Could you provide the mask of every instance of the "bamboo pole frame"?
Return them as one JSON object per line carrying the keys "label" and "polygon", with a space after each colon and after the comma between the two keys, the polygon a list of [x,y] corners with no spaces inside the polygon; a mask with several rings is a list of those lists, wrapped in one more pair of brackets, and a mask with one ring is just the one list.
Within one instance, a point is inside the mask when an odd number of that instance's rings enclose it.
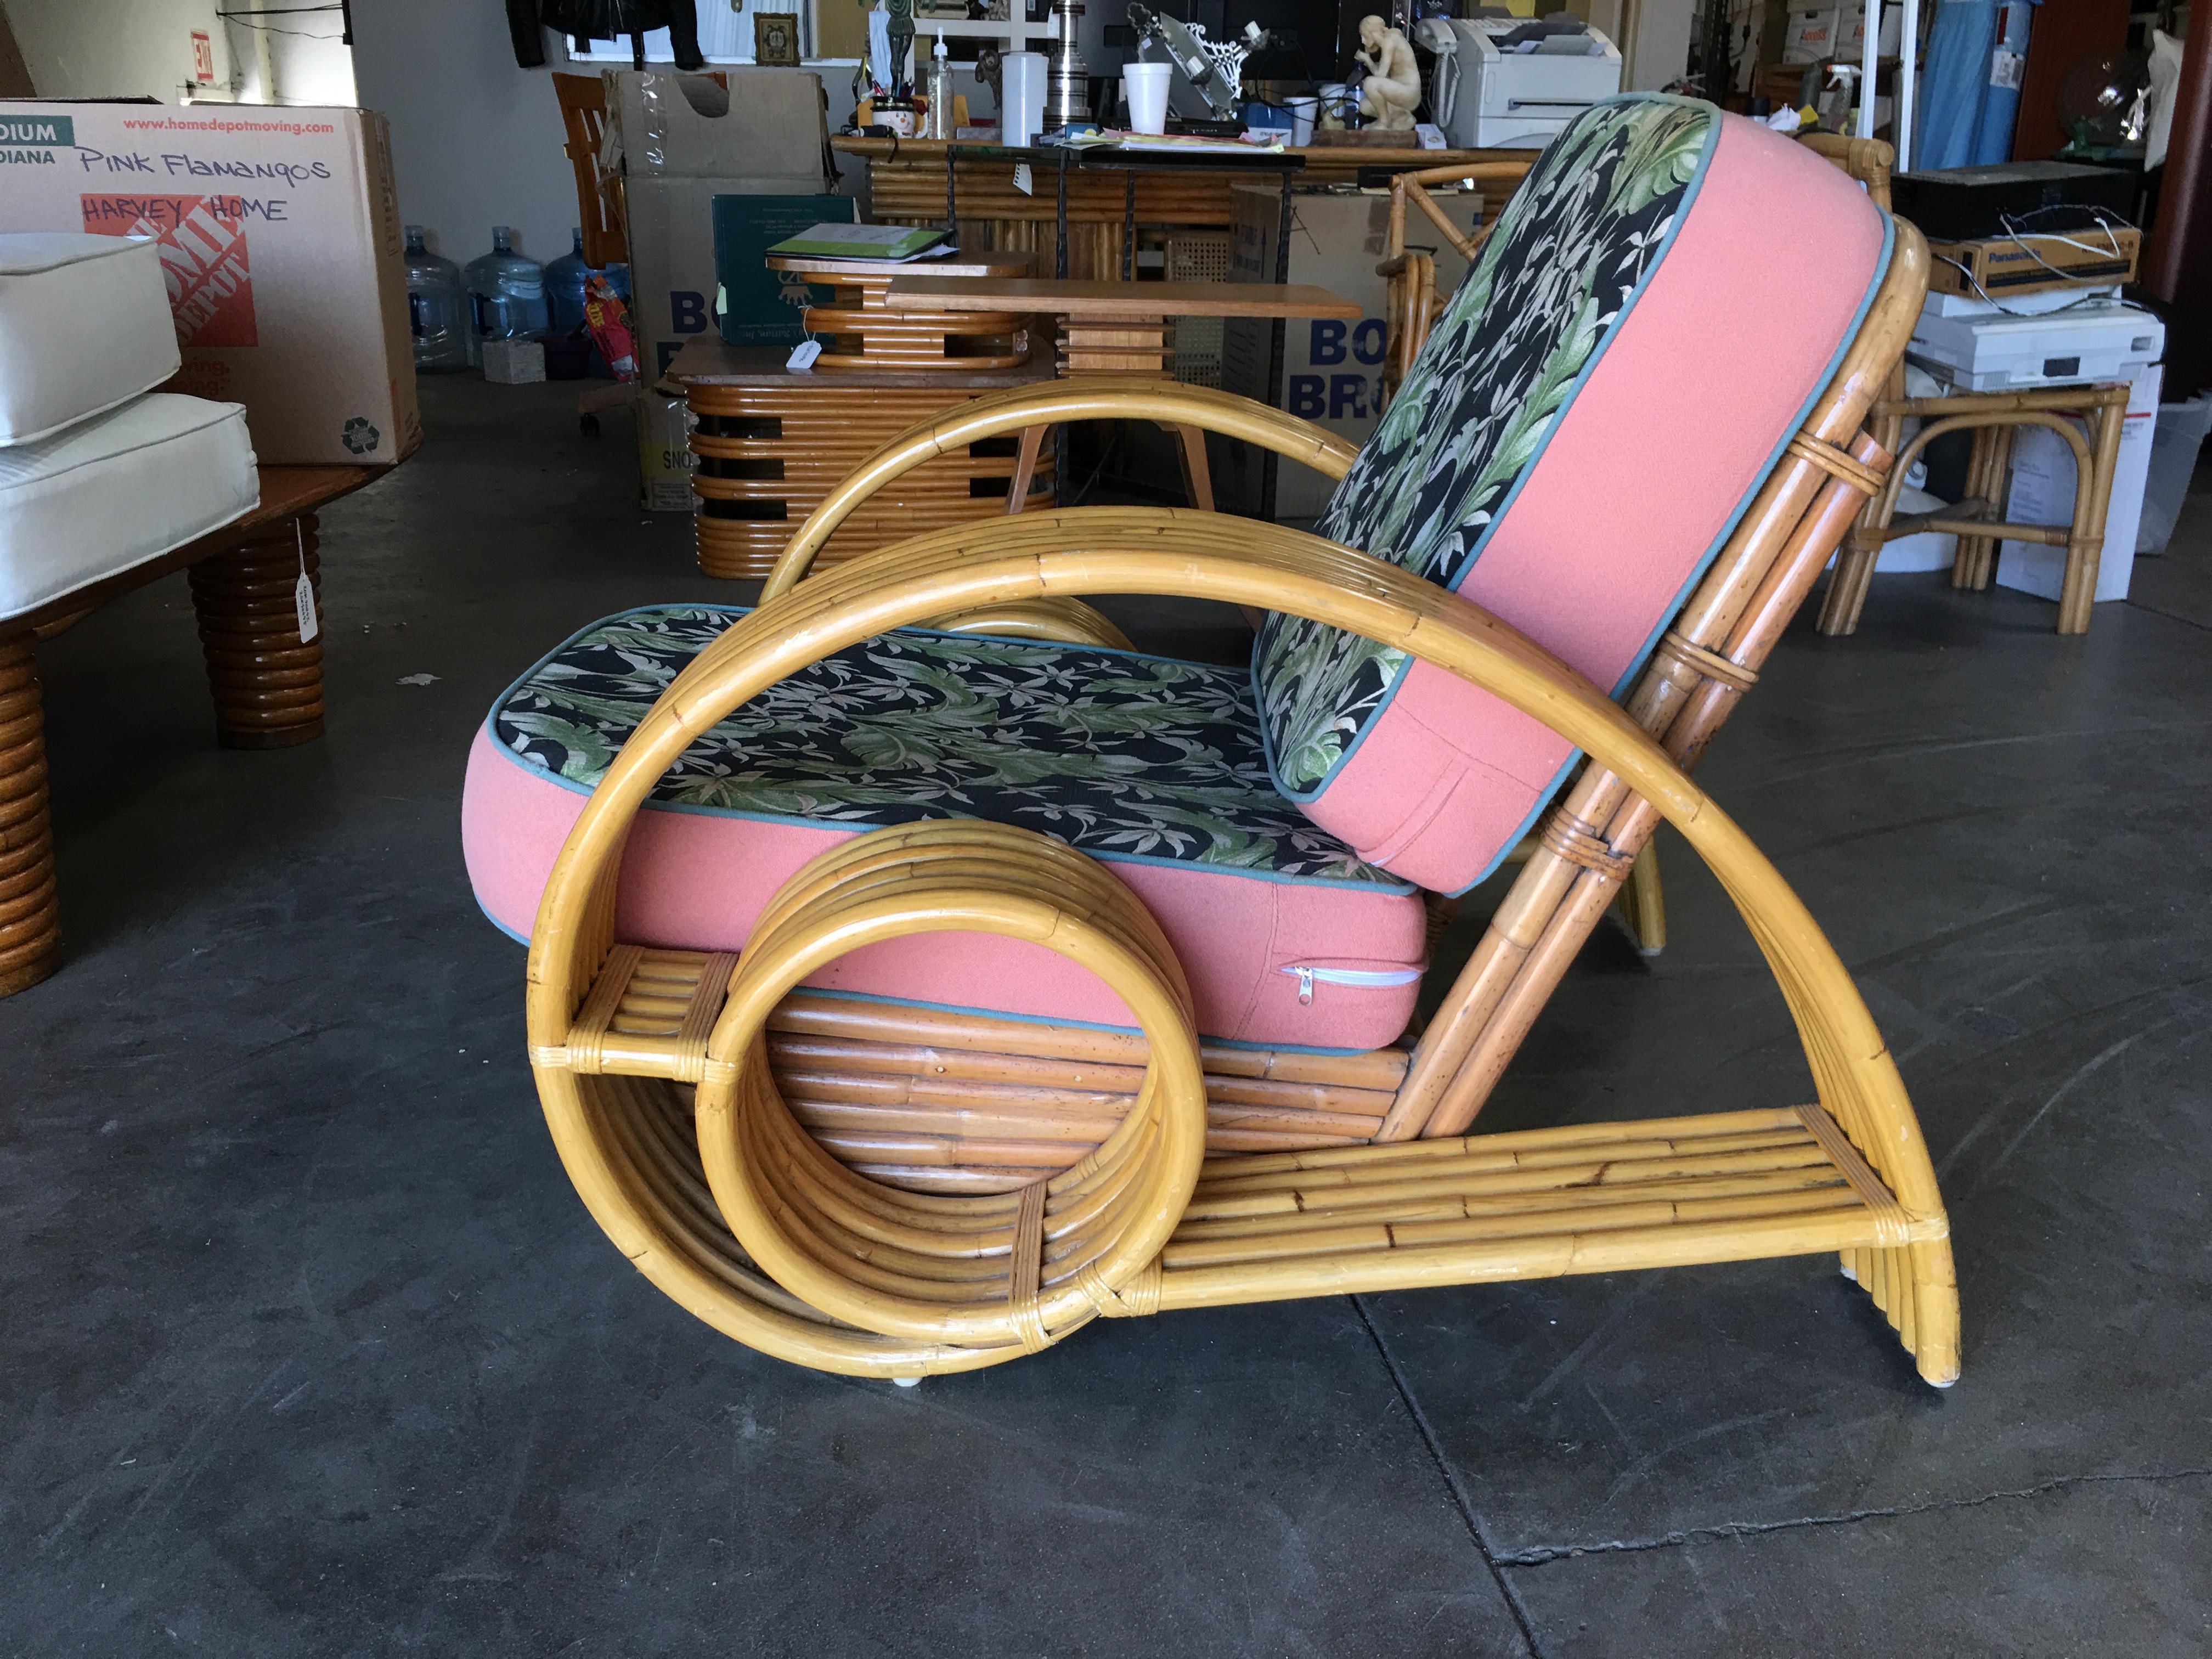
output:
{"label": "bamboo pole frame", "polygon": [[[1044,513],[916,538],[842,566],[759,608],[700,654],[641,725],[586,806],[557,862],[532,934],[528,1010],[532,1056],[556,1143],[592,1211],[639,1267],[694,1310],[775,1352],[860,1374],[906,1375],[986,1363],[1035,1350],[1097,1313],[1406,1283],[1409,1285],[1847,1247],[1904,1256],[1893,1299],[1907,1297],[1923,1375],[1941,1383],[1955,1373],[1955,1310],[1940,1195],[1900,1079],[1844,969],[1781,877],[1629,714],[1514,630],[1463,600],[1395,568],[1284,527],[1184,513],[1102,508]],[[647,1209],[608,1154],[607,1106],[580,1086],[603,1072],[586,999],[606,999],[605,907],[627,824],[659,775],[696,736],[761,690],[844,646],[935,613],[1012,599],[1166,590],[1328,618],[1481,685],[1565,736],[1675,827],[1717,872],[1775,973],[1800,1030],[1825,1115],[1809,1131],[1859,1200],[1823,1197],[1821,1215],[1714,1213],[1595,1239],[1583,1218],[1523,1237],[1407,1236],[1407,1251],[1348,1264],[1325,1248],[1272,1255],[1167,1297],[1167,1267],[1116,1280],[1138,1246],[1114,1256],[1105,1279],[1052,1295],[1025,1279],[1009,1288],[1010,1312],[934,1324],[850,1290],[860,1275],[830,1246],[767,1227],[761,1189],[716,1194],[745,1255],[810,1308],[894,1342],[861,1353],[775,1325],[757,1297],[738,1304]],[[1069,854],[1038,837],[999,865],[977,854],[978,826],[935,825],[857,838],[799,873],[758,924],[759,978],[733,987],[693,1066],[709,1177],[732,1178],[736,1159],[770,1160],[795,1182],[809,1168],[768,1108],[759,1041],[768,1006],[809,969],[843,949],[902,928],[989,927],[1091,956],[1152,1031],[1148,1064],[1164,1066],[1171,979],[1139,983],[1133,945],[1118,959],[1085,942],[1103,912],[1071,884]],[[1150,1078],[1139,1103],[1074,1182],[1127,1167],[1135,1148],[1168,1133],[1161,1083]],[[1100,1200],[1127,1240],[1151,1239],[1181,1182],[1163,1174]],[[917,849],[954,830],[944,884],[921,878]],[[1191,1039],[1176,1089],[1197,1073]],[[1239,1175],[1237,1160],[1214,1160],[1215,1179]],[[844,878],[855,861],[866,878],[855,892]]]}
{"label": "bamboo pole frame", "polygon": [[[1393,567],[1285,529],[1174,510],[1102,509],[1035,514],[910,539],[782,590],[694,661],[634,735],[581,816],[555,870],[532,939],[528,1005],[532,1057],[556,1139],[593,1213],[639,1266],[702,1318],[787,1358],[875,1376],[967,1368],[1045,1346],[1090,1316],[1287,1295],[1837,1248],[1939,1385],[1956,1376],[1956,1304],[1940,1197],[1899,1080],[1843,968],[1779,877],[1676,767],[1701,753],[1880,475],[1881,450],[1864,438],[1842,452],[1910,327],[1923,257],[1910,232],[1857,343],[1626,710],[1613,705],[1501,622]],[[1371,1175],[1407,1158],[1446,1157],[1426,1185],[1389,1188],[1359,1221],[1230,1247],[1177,1180],[1115,1210],[1125,1237],[1176,1201],[1180,1219],[1154,1263],[1115,1284],[1052,1291],[1022,1255],[1066,1170],[1001,1193],[937,1197],[969,1219],[1014,1211],[1003,1312],[969,1274],[955,1286],[969,1311],[945,1323],[925,1271],[860,1270],[847,1211],[822,1211],[803,1230],[760,1184],[770,1165],[816,1206],[889,1189],[849,1187],[783,1104],[763,1033],[789,979],[737,1002],[696,969],[688,994],[659,1000],[682,1054],[606,1046],[635,967],[611,946],[611,900],[624,827],[658,775],[699,732],[765,686],[843,645],[930,615],[1107,592],[1184,592],[1319,617],[1393,644],[1501,695],[1592,756],[1500,915],[1529,939],[1495,997],[1458,987],[1413,1054],[1372,1145],[1211,1159],[1200,1187],[1343,1159]],[[1663,815],[1716,869],[1775,970],[1802,1034],[1822,1104],[1787,1124],[1700,1121],[1711,1135],[1782,1137],[1749,1147],[1765,1161],[1692,1164],[1593,1217],[1578,1200],[1511,1197],[1471,1165],[1507,1138],[1458,1135],[1507,1052],[1498,1015],[1548,994],[1555,966],[1619,889],[1621,856]],[[985,913],[1031,937],[1076,939],[1095,913],[1066,914],[1067,853],[980,846],[968,825],[947,866],[958,896],[913,887],[906,911],[868,910],[866,927],[980,926]],[[842,890],[836,871],[803,872],[758,934],[799,964],[860,937],[833,919],[817,938],[786,917]],[[1073,1170],[1078,1186],[1158,1126],[1159,1038],[1142,1045],[1145,1081]],[[680,1108],[641,1094],[632,1069],[696,1086],[714,1170],[682,1177]],[[1607,1162],[1668,1133],[1599,1128],[1540,1132],[1539,1160],[1595,1133]],[[1037,416],[1013,397],[947,420],[1014,430]],[[1184,408],[1227,422],[1261,423],[1278,446],[1311,441],[1268,413]],[[665,1128],[657,1186],[639,1161],[636,1119],[658,1115]],[[884,872],[905,868],[942,825],[908,831]],[[942,433],[892,445],[884,465],[919,464]],[[735,1252],[714,1242],[715,1213],[738,1226]],[[1022,896],[1064,908],[1009,921]],[[836,1305],[827,1310],[779,1282],[788,1273]],[[833,1316],[872,1334],[825,1336]],[[1200,1060],[1202,1101],[1215,1089],[1211,1058]],[[1165,992],[1128,981],[1157,1013]]]}
{"label": "bamboo pole frame", "polygon": [[[1053,1344],[1091,1317],[1284,1297],[1836,1249],[1937,1387],[1958,1374],[1956,1292],[1940,1194],[1901,1080],[1840,962],[1779,875],[1686,776],[1886,471],[1887,453],[1857,430],[1899,355],[1925,284],[1925,246],[1902,226],[1892,268],[1843,364],[1626,703],[1618,707],[1501,621],[1395,567],[1291,530],[1182,510],[1100,508],[1027,514],[909,538],[797,585],[813,551],[873,484],[958,443],[1097,407],[1231,431],[1341,474],[1350,456],[1318,428],[1200,388],[1066,382],[974,402],[890,443],[820,506],[787,548],[764,604],[697,657],[637,728],[579,817],[550,879],[533,935],[526,1000],[532,1060],[556,1145],[589,1208],[640,1269],[701,1318],[771,1353],[837,1371],[905,1377],[996,1363]],[[763,915],[744,961],[616,944],[612,903],[628,824],[659,775],[697,735],[768,685],[848,644],[935,615],[1000,616],[1108,592],[1188,594],[1316,617],[1389,643],[1500,696],[1589,755],[1461,979],[1412,1053],[1300,1057],[1219,1049],[1191,1036],[1179,969],[1125,890],[1061,843],[989,825],[937,823],[857,836],[803,869]],[[1713,866],[1775,973],[1803,1042],[1818,1106],[1476,1137],[1462,1132],[1661,817]],[[1089,962],[1139,1014],[1143,1036],[787,995],[812,967],[866,939],[943,928],[1010,932]]]}

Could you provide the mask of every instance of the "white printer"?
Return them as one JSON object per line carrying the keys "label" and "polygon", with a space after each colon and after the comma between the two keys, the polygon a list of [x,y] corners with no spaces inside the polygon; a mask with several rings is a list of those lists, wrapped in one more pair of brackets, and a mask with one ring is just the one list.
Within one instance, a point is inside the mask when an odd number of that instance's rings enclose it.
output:
{"label": "white printer", "polygon": [[[1431,98],[1437,124],[1451,148],[1543,149],[1573,117],[1619,91],[1623,68],[1618,47],[1596,29],[1538,36],[1534,20],[1522,17],[1431,20],[1420,25],[1418,43],[1439,55]],[[1450,51],[1442,51],[1449,28]]]}
{"label": "white printer", "polygon": [[2115,297],[2093,296],[2085,302],[2033,312],[2020,301],[2079,298],[2081,291],[2059,290],[2050,295],[2013,296],[2005,306],[1930,294],[1907,347],[1907,359],[1962,392],[1994,392],[2039,386],[2130,380],[2163,354],[2166,331],[2159,319]]}

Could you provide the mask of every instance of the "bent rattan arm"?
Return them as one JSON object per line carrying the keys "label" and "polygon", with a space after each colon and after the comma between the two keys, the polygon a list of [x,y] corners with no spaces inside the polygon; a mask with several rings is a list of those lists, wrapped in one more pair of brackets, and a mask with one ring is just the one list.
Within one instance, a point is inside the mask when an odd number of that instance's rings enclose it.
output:
{"label": "bent rattan arm", "polygon": [[1357,447],[1322,428],[1239,395],[1176,382],[1098,376],[1074,378],[979,397],[916,426],[873,454],[826,496],[797,530],[763,588],[762,603],[778,597],[805,579],[819,550],[854,510],[893,480],[946,452],[1008,433],[1073,421],[1101,419],[1149,419],[1241,439],[1340,480],[1358,453]]}
{"label": "bent rattan arm", "polygon": [[[757,609],[700,654],[640,725],[580,814],[554,868],[538,917],[529,957],[528,1031],[553,1131],[589,1207],[633,1261],[684,1305],[700,1311],[720,1293],[681,1251],[659,1246],[616,1176],[592,1163],[568,1046],[572,1024],[611,942],[611,912],[623,835],[655,781],[696,737],[757,694],[839,648],[933,615],[1018,599],[1124,592],[1205,597],[1321,619],[1395,647],[1492,692],[1587,751],[1598,770],[1672,823],[1721,879],[1773,971],[1799,1032],[1820,1103],[1853,1148],[1893,1196],[1899,1221],[1881,1248],[1859,1251],[1928,1380],[1945,1383],[1956,1373],[1956,1302],[1940,1197],[1926,1149],[1894,1066],[1851,980],[1809,914],[1756,848],[1625,712],[1526,638],[1467,601],[1370,556],[1282,527],[1188,512],[1132,514],[1103,508],[1029,514],[913,538],[858,558]],[[848,1357],[833,1366],[883,1374],[902,1364],[933,1370],[991,1362],[991,1351],[950,1359],[934,1351],[924,1358]],[[1328,1264],[1318,1261],[1227,1297],[1309,1294],[1330,1284]]]}
{"label": "bent rattan arm", "polygon": [[1800,134],[1797,142],[1838,166],[1866,189],[1872,202],[1887,211],[1891,206],[1891,179],[1896,154],[1893,146],[1885,141],[1823,132]]}

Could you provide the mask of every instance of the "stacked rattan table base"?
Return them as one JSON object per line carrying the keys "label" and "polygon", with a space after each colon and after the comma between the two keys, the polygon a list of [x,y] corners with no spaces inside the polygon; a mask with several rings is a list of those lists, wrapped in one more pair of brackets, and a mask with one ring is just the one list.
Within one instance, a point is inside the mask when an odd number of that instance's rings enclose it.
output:
{"label": "stacked rattan table base", "polygon": [[[975,394],[964,386],[884,386],[875,377],[788,375],[778,385],[688,385],[689,406],[699,420],[690,442],[697,461],[692,483],[701,502],[696,525],[700,568],[708,575],[738,580],[765,578],[792,535],[825,495],[867,456],[915,423],[938,416]],[[1017,464],[1015,439],[984,441],[916,468],[848,519],[822,551],[826,562],[853,556],[907,535],[1003,514]],[[1048,459],[1031,475],[1025,506],[1046,506],[1053,502],[1054,471]]]}
{"label": "stacked rattan table base", "polygon": [[34,653],[38,640],[78,623],[107,598],[186,568],[213,700],[217,741],[229,749],[267,750],[309,742],[323,733],[323,643],[300,636],[295,589],[303,571],[316,597],[315,613],[319,621],[319,560],[315,507],[378,476],[368,468],[304,467],[261,468],[261,503],[246,520],[9,621],[0,633],[0,997],[22,990],[48,976],[60,963],[60,933],[52,838],[48,811],[41,694]]}
{"label": "stacked rattan table base", "polygon": [[236,547],[191,566],[189,576],[216,716],[219,741],[226,747],[269,750],[311,741],[323,732],[323,649],[319,630],[313,641],[301,639],[295,602],[295,584],[303,569],[317,595],[316,613],[319,620],[319,559],[317,515],[310,513],[251,531]]}
{"label": "stacked rattan table base", "polygon": [[[768,268],[832,291],[829,303],[807,307],[801,315],[808,334],[823,346],[813,366],[816,372],[988,370],[1017,368],[1030,359],[1032,317],[1018,311],[980,309],[922,316],[894,313],[885,307],[885,296],[894,276],[912,272],[913,265],[881,261],[769,255]],[[954,255],[924,262],[931,271],[947,276],[1018,276],[1027,273],[1030,262],[1027,255]]]}
{"label": "stacked rattan table base", "polygon": [[33,650],[33,636],[27,633],[0,640],[0,995],[10,994],[45,977],[58,959],[59,922],[42,735],[41,696]]}

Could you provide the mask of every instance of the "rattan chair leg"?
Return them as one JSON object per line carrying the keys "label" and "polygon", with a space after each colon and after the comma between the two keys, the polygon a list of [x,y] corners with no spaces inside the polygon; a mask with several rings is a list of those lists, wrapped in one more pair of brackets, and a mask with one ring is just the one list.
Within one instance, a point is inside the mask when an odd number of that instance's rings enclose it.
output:
{"label": "rattan chair leg", "polygon": [[301,641],[295,607],[295,587],[303,567],[317,593],[316,615],[320,617],[317,520],[310,513],[257,528],[234,549],[191,566],[189,576],[216,715],[219,741],[227,748],[267,749],[290,746],[318,738],[323,732],[323,648],[319,634],[313,641]]}
{"label": "rattan chair leg", "polygon": [[[1991,451],[1996,436],[1996,428],[1984,426],[1972,428],[1969,457],[1965,477],[1965,494],[1970,499],[1988,501],[1987,483]],[[1950,586],[1958,590],[1971,591],[1985,585],[1986,576],[1978,580],[1984,538],[1961,532],[1956,536]],[[1987,516],[2000,516],[1993,512]]]}
{"label": "rattan chair leg", "polygon": [[43,980],[58,966],[60,935],[52,841],[49,815],[40,690],[31,635],[20,634],[0,639],[0,996],[12,994]]}
{"label": "rattan chair leg", "polygon": [[1024,509],[1032,489],[1045,437],[1054,428],[1044,426],[1029,426],[1022,428],[1019,434],[1016,463],[1010,482],[1006,510],[1008,514],[1018,514]]}
{"label": "rattan chair leg", "polygon": [[2060,599],[2057,633],[2077,635],[2088,630],[2101,562],[2104,524],[2107,514],[2126,413],[2124,403],[2109,402],[2092,412],[2094,461],[2089,477],[2081,478],[2077,458],[2077,484],[2075,503]]}
{"label": "rattan chair leg", "polygon": [[[1825,594],[1815,626],[1823,635],[1844,636],[1856,632],[1880,552],[1878,535],[1867,543],[1860,539],[1868,532],[1863,529],[1854,529],[1849,540],[1838,550],[1834,570]],[[1881,523],[1871,527],[1876,531],[1886,526],[1886,514]],[[1878,501],[1869,507],[1869,514],[1878,511]]]}
{"label": "rattan chair leg", "polygon": [[1617,909],[1641,954],[1650,957],[1664,951],[1667,941],[1664,902],[1656,843],[1647,843],[1637,856],[1617,901]]}
{"label": "rattan chair leg", "polygon": [[[1893,510],[1878,491],[1866,503],[1856,524],[1837,551],[1833,573],[1822,602],[1816,624],[1819,632],[1827,636],[1845,636],[1856,632]],[[1865,422],[1866,435],[1885,453],[1894,457],[1902,441],[1903,416],[1876,413]],[[1901,401],[1905,393],[1901,357],[1887,371],[1881,396],[1886,402]]]}
{"label": "rattan chair leg", "polygon": [[1188,500],[1193,507],[1210,513],[1215,509],[1204,432],[1199,428],[1189,425],[1176,425],[1168,428],[1177,440],[1182,479]]}

